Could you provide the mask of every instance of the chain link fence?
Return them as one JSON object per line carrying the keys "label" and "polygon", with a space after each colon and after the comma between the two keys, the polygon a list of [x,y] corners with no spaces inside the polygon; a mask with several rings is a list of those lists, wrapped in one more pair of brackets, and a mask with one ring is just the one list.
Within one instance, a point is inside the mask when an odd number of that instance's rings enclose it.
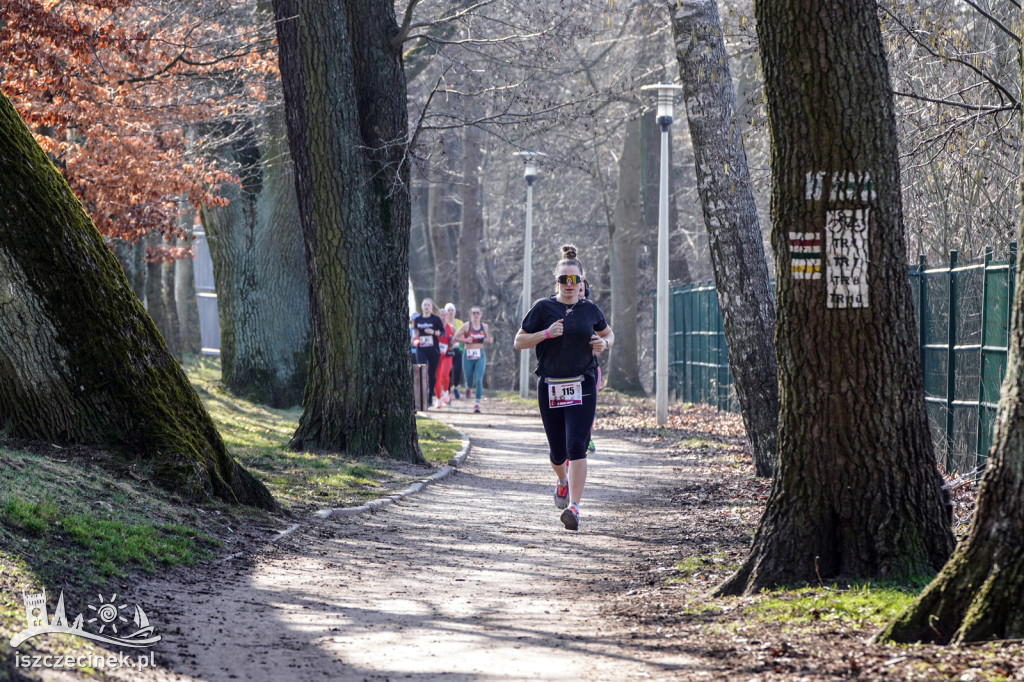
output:
{"label": "chain link fence", "polygon": [[[1005,369],[1016,265],[1016,244],[1011,244],[1007,260],[994,260],[992,248],[986,248],[983,259],[961,262],[956,251],[950,251],[949,262],[929,267],[922,255],[918,264],[908,269],[913,291],[927,409],[939,465],[947,472],[967,472],[984,465],[989,448]],[[670,296],[670,382],[675,400],[716,405],[720,409],[738,412],[739,406],[733,388],[715,286],[709,282],[673,286]]]}

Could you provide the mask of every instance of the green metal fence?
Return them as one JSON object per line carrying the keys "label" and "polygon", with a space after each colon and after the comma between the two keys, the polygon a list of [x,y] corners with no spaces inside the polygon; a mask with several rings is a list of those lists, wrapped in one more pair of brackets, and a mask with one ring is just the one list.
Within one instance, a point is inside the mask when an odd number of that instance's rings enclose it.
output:
{"label": "green metal fence", "polygon": [[738,411],[738,404],[733,390],[727,355],[727,347],[714,282],[710,281],[673,287],[670,292],[670,356],[669,360],[670,385],[675,398],[688,402],[714,404],[720,409]]}
{"label": "green metal fence", "polygon": [[[968,471],[984,463],[991,441],[991,434],[1005,368],[1016,264],[1016,244],[1011,244],[1007,260],[994,261],[992,249],[988,247],[982,260],[960,262],[956,251],[950,252],[949,263],[929,267],[923,258],[908,271],[914,296],[927,407],[937,456],[946,471]],[[711,281],[673,287],[670,300],[670,379],[675,399],[716,405],[720,409],[738,411],[729,370],[726,345],[714,285]]]}

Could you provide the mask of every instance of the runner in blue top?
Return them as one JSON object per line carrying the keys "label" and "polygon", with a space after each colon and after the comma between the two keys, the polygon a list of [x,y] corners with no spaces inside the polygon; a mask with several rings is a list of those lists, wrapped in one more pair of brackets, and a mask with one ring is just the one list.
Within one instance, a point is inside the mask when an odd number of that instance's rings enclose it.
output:
{"label": "runner in blue top", "polygon": [[555,267],[556,295],[536,301],[524,319],[513,343],[518,351],[535,347],[538,360],[538,403],[550,450],[551,465],[558,480],[554,496],[556,508],[562,509],[561,520],[568,530],[579,529],[579,505],[587,474],[587,448],[596,408],[596,383],[597,353],[610,347],[614,341],[614,335],[599,307],[591,301],[582,298],[584,270],[574,245],[564,245],[562,249],[562,258]]}

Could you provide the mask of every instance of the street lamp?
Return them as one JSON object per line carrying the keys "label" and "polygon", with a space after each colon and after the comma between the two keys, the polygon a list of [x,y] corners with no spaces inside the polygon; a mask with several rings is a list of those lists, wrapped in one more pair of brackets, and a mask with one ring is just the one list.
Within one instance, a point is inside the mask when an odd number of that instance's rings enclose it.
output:
{"label": "street lamp", "polygon": [[656,421],[659,426],[667,425],[668,401],[668,372],[669,302],[668,281],[669,259],[668,206],[668,168],[669,129],[673,121],[673,100],[681,86],[663,82],[656,85],[643,86],[640,91],[655,91],[657,96],[657,121],[661,127],[661,151],[657,273],[656,314]]}
{"label": "street lamp", "polygon": [[[524,245],[523,278],[522,310],[524,317],[532,302],[531,284],[532,276],[532,186],[538,175],[537,162],[538,157],[547,155],[539,152],[527,151],[514,153],[524,160],[524,177],[527,187],[525,240]],[[522,350],[520,364],[520,398],[529,398],[529,363],[530,354],[529,350]]]}

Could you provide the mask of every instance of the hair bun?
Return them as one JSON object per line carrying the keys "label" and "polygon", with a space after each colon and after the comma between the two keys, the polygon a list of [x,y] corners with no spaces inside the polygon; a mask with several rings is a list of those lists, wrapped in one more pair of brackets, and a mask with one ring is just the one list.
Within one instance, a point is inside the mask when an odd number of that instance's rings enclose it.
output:
{"label": "hair bun", "polygon": [[561,246],[562,255],[562,259],[573,259],[577,258],[577,250],[575,245],[571,244]]}

